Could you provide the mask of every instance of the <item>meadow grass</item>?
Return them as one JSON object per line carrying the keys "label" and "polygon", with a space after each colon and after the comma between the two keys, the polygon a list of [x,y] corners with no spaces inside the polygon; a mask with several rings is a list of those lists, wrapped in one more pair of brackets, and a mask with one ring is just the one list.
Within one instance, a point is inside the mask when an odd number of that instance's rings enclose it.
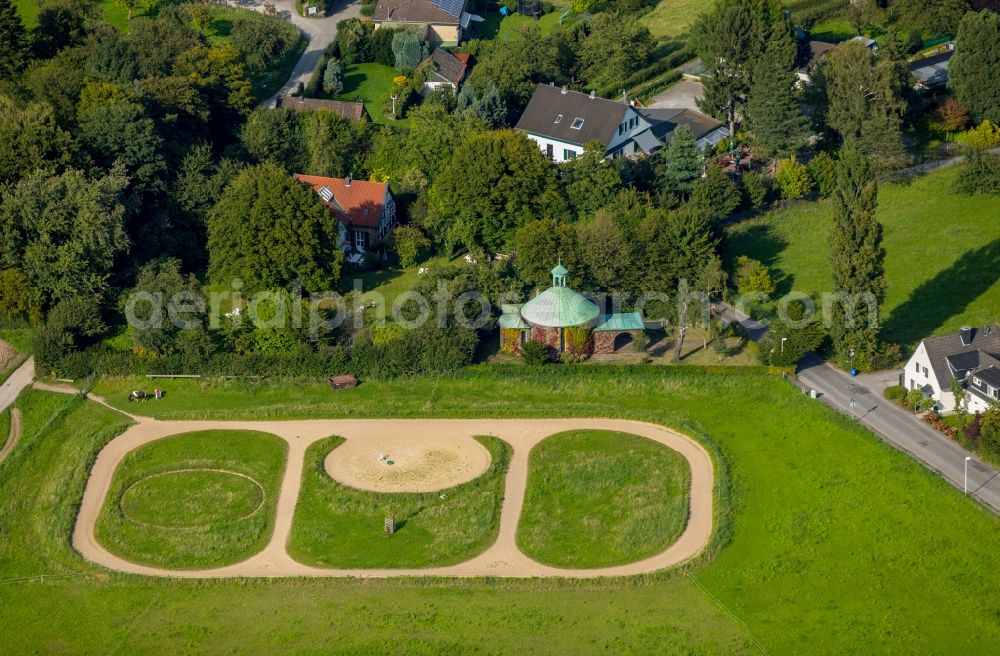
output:
{"label": "meadow grass", "polygon": [[[957,330],[962,325],[980,326],[997,320],[1000,310],[1000,221],[995,220],[998,197],[994,195],[970,196],[949,192],[957,169],[951,169],[880,186],[877,216],[884,228],[885,264],[887,291],[882,311],[882,335],[886,340],[910,346],[931,335]],[[779,295],[795,290],[811,294],[832,291],[831,270],[827,259],[833,207],[830,201],[798,203],[733,225],[727,229],[727,260],[732,261],[741,254],[763,261],[775,276]]]}
{"label": "meadow grass", "polygon": [[[331,479],[324,469],[324,458],[344,440],[337,437],[328,438],[310,446],[307,452],[300,495],[288,544],[289,553],[297,560],[306,564],[339,568],[414,567],[442,566],[461,562],[481,553],[495,541],[499,526],[500,508],[504,490],[504,478],[510,459],[510,447],[500,439],[485,436],[475,438],[490,451],[491,465],[486,472],[474,480],[447,490],[427,493],[380,493],[349,488]],[[388,513],[396,518],[396,532],[390,536],[385,535],[383,521]]]}
{"label": "meadow grass", "polygon": [[9,377],[27,358],[32,349],[33,331],[27,328],[20,329],[0,329],[0,342],[6,342],[14,349],[14,353],[8,358],[0,358],[0,384],[6,381]]}
{"label": "meadow grass", "polygon": [[287,443],[272,435],[258,432],[214,430],[181,434],[146,444],[127,455],[116,471],[95,529],[98,540],[112,553],[137,563],[175,569],[206,568],[239,562],[260,551],[271,536],[280,482],[287,455]]}
{"label": "meadow grass", "polygon": [[[394,68],[376,63],[363,63],[349,65],[344,68],[344,90],[337,99],[348,101],[360,101],[364,103],[365,107],[373,122],[379,124],[384,124],[388,122],[383,111],[383,100],[388,97],[394,86],[394,79],[398,74]],[[407,121],[403,120],[394,123],[406,125]]]}
{"label": "meadow grass", "polygon": [[681,454],[649,439],[621,432],[588,430],[561,433],[547,438],[531,450],[525,502],[517,529],[517,544],[526,555],[545,564],[567,568],[605,567],[635,561],[662,551],[679,537],[686,525],[689,509],[690,468]]}
{"label": "meadow grass", "polygon": [[385,303],[387,314],[391,312],[392,305],[398,296],[415,288],[420,278],[419,268],[428,268],[432,270],[443,268],[455,261],[442,256],[435,256],[412,267],[404,268],[392,268],[359,272],[345,273],[341,280],[341,288],[345,293],[360,287],[365,301],[371,300],[375,295],[381,295]]}
{"label": "meadow grass", "polygon": [[5,407],[0,413],[0,448],[2,448],[6,443],[9,436],[10,426],[10,409]]}
{"label": "meadow grass", "polygon": [[[38,432],[50,395],[29,391],[18,402],[30,415],[26,441],[0,469],[0,592],[4,609],[0,640],[10,652],[132,653],[141,651],[223,653],[284,650],[298,652],[455,654],[760,653],[736,617],[770,653],[991,653],[1000,639],[1000,603],[995,599],[1000,573],[993,564],[1000,545],[1000,519],[859,426],[757,368],[607,367],[473,367],[457,375],[364,383],[355,390],[332,393],[317,382],[273,381],[265,384],[178,386],[185,396],[170,413],[187,413],[196,401],[211,416],[446,417],[617,416],[670,425],[702,441],[716,460],[714,535],[707,554],[685,567],[694,580],[677,570],[627,579],[582,581],[550,580],[387,580],[172,581],[105,573],[74,555],[67,542],[89,462],[105,440],[125,426],[125,419],[102,407],[76,400],[65,418]],[[89,575],[41,582],[38,576],[68,573]],[[147,403],[138,410],[159,412],[163,404]]]}

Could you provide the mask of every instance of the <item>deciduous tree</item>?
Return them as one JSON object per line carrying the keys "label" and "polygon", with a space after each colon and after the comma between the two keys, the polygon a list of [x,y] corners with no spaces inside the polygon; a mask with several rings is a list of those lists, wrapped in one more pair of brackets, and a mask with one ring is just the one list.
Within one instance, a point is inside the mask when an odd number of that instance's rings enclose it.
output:
{"label": "deciduous tree", "polygon": [[285,288],[298,279],[306,290],[321,292],[331,290],[340,277],[343,253],[337,246],[338,235],[334,216],[313,191],[295,180],[275,164],[269,162],[244,170],[229,184],[216,205],[209,213],[209,274],[212,280],[242,279],[249,289]]}

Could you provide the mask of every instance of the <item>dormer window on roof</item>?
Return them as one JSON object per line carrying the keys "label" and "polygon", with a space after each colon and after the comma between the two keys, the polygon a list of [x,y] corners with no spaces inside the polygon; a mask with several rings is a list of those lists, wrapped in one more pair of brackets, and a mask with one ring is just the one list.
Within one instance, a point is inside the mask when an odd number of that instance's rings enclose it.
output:
{"label": "dormer window on roof", "polygon": [[318,195],[322,198],[324,202],[330,202],[333,197],[332,189],[331,191],[328,186],[324,185],[317,191]]}
{"label": "dormer window on roof", "polygon": [[558,114],[554,122],[555,124],[559,124],[561,121],[563,117],[563,115],[562,114]]}
{"label": "dormer window on roof", "polygon": [[581,129],[584,123],[584,119],[579,117],[574,119],[574,120],[570,128],[578,130]]}

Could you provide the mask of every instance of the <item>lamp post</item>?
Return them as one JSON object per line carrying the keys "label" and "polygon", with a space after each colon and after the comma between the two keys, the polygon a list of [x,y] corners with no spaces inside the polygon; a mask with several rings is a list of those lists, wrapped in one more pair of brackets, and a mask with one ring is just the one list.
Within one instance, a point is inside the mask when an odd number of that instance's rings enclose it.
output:
{"label": "lamp post", "polygon": [[855,351],[852,347],[849,351],[850,365],[850,374],[852,378],[856,375],[856,371],[853,365],[853,359],[855,355]]}
{"label": "lamp post", "polygon": [[972,456],[965,456],[964,479],[964,493],[968,496],[968,466]]}
{"label": "lamp post", "polygon": [[784,351],[784,347],[786,340],[787,342],[788,337],[782,337],[781,340],[781,353],[785,352]]}

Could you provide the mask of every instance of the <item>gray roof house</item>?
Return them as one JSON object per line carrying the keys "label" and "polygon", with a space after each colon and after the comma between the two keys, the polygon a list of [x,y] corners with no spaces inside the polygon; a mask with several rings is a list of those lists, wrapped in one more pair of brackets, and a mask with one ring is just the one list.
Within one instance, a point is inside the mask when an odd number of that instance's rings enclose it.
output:
{"label": "gray roof house", "polygon": [[904,369],[904,385],[909,389],[918,389],[937,402],[943,410],[955,409],[955,400],[951,390],[952,379],[958,378],[965,386],[968,409],[973,412],[985,410],[990,403],[1000,402],[1000,328],[992,325],[981,328],[964,327],[957,332],[923,339]]}
{"label": "gray roof house", "polygon": [[427,59],[421,65],[427,67],[429,74],[425,86],[429,91],[448,84],[456,93],[467,74],[469,58],[468,54],[462,53],[455,55],[441,48],[435,48]]}
{"label": "gray roof house", "polygon": [[950,50],[940,54],[910,62],[908,66],[908,70],[915,80],[915,86],[919,88],[931,89],[943,86],[947,83],[949,78],[948,73],[949,62],[954,53]]}
{"label": "gray roof house", "polygon": [[628,157],[654,153],[668,143],[674,130],[680,124],[690,125],[700,145],[711,145],[723,138],[718,131],[722,124],[716,120],[689,109],[645,109],[623,101],[600,98],[594,93],[587,94],[552,85],[539,84],[515,127],[524,132],[554,161],[561,162],[573,159],[582,153],[586,144],[596,141],[602,145],[608,158]]}

